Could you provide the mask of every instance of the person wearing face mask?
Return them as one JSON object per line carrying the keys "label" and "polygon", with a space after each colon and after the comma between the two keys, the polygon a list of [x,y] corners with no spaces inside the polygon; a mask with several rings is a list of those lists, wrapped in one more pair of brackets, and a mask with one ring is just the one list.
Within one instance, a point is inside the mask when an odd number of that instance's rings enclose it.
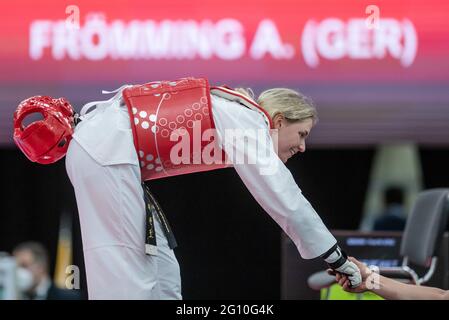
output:
{"label": "person wearing face mask", "polygon": [[[114,91],[117,95],[106,101],[95,101],[85,105],[78,116],[73,113],[66,117],[70,123],[77,123],[72,136],[69,127],[56,137],[65,135],[70,142],[57,149],[62,141],[56,140],[48,143],[49,149],[36,151],[33,145],[20,137],[20,127],[15,141],[29,158],[40,163],[51,163],[61,158],[67,149],[66,169],[75,191],[79,212],[89,295],[89,299],[182,299],[179,264],[172,249],[177,245],[160,206],[148,190],[149,180],[233,166],[255,199],[295,243],[301,256],[306,259],[321,257],[333,269],[347,275],[354,288],[362,281],[357,266],[349,260],[312,206],[303,195],[285,164],[293,155],[306,150],[306,140],[317,121],[317,112],[312,102],[299,92],[284,88],[264,90],[256,100],[250,90],[234,89],[224,86],[210,86],[205,78],[184,78],[174,81],[157,81],[139,85],[125,85]],[[68,106],[66,101],[48,99],[44,101],[33,101],[33,108],[41,102],[45,105]],[[18,109],[16,119],[23,119],[23,113]],[[25,108],[32,102],[24,101],[21,106]]]}
{"label": "person wearing face mask", "polygon": [[17,273],[18,288],[21,292],[22,298],[26,300],[76,300],[81,299],[81,294],[76,290],[68,290],[59,288],[54,285],[49,274],[49,264],[47,251],[40,243],[34,242],[25,242],[16,246],[13,252],[16,262],[18,268]]}

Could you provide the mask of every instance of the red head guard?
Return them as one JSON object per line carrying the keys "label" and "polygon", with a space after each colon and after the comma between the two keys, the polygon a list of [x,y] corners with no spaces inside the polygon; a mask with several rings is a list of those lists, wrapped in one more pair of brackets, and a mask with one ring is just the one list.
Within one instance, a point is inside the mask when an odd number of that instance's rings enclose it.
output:
{"label": "red head guard", "polygon": [[[67,151],[69,143],[72,137],[74,125],[74,111],[68,101],[63,98],[54,99],[47,96],[35,96],[22,101],[14,114],[14,140],[16,144],[31,161],[43,164],[48,164],[53,163],[64,157]],[[22,123],[25,117],[33,113],[42,113],[43,119],[32,123],[25,128],[23,127]]]}

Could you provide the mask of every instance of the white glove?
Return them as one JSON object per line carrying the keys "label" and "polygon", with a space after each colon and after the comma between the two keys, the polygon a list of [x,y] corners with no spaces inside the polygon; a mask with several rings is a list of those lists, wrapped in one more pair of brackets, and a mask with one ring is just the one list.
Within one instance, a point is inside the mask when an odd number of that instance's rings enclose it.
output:
{"label": "white glove", "polygon": [[340,267],[333,269],[337,272],[347,275],[350,282],[350,286],[351,288],[355,288],[359,286],[361,284],[362,280],[361,274],[359,269],[354,263],[347,259],[346,260],[343,265],[340,266]]}
{"label": "white glove", "polygon": [[362,280],[361,274],[359,269],[356,264],[348,260],[347,256],[343,250],[342,250],[336,245],[329,251],[325,254],[324,259],[328,264],[330,268],[341,274],[347,275],[350,282],[350,288],[356,288],[361,284]]}

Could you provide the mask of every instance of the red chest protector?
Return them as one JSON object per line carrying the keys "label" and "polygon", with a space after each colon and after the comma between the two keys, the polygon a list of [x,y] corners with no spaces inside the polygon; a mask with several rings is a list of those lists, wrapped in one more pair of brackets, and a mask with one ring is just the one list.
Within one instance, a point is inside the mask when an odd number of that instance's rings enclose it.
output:
{"label": "red chest protector", "polygon": [[183,78],[175,81],[167,81],[153,82],[129,87],[123,90],[122,95],[129,111],[135,146],[140,162],[142,181],[161,178],[183,174],[213,170],[227,167],[224,153],[218,146],[216,135],[212,134],[215,127],[212,115],[211,90],[218,95],[230,100],[239,101],[242,105],[252,109],[262,114],[270,127],[272,127],[271,120],[264,110],[253,101],[226,87],[210,87],[206,78]]}

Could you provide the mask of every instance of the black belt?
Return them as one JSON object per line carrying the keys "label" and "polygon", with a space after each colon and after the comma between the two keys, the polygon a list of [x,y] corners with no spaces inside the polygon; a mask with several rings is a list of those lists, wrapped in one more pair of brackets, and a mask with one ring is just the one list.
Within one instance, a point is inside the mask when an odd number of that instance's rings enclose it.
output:
{"label": "black belt", "polygon": [[163,230],[167,239],[170,249],[177,247],[177,242],[172,231],[172,230],[164,213],[158,202],[149,190],[148,186],[144,183],[141,183],[144,191],[144,196],[146,212],[146,223],[145,240],[146,254],[155,254],[157,245],[155,229],[154,224],[154,213],[158,216]]}

